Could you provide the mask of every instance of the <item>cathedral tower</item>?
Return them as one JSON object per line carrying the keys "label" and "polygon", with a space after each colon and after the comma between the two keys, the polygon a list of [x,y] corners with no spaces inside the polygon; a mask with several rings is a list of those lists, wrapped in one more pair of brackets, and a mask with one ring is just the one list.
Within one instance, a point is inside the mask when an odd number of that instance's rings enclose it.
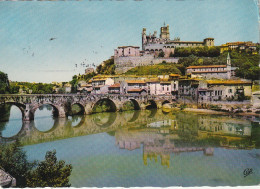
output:
{"label": "cathedral tower", "polygon": [[146,28],[143,28],[142,35],[142,50],[144,50],[144,47],[147,42],[146,33]]}
{"label": "cathedral tower", "polygon": [[166,27],[164,23],[164,25],[165,26],[161,27],[160,33],[160,37],[161,39],[165,39],[169,40],[170,38],[169,28],[169,24],[168,23]]}
{"label": "cathedral tower", "polygon": [[228,52],[227,59],[227,78],[230,79],[231,75],[231,61],[229,53]]}

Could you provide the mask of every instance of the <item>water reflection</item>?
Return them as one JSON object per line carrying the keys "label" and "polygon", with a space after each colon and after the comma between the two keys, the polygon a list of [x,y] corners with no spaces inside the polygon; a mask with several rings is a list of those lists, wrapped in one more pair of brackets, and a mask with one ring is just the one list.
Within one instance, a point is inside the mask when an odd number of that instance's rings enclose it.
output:
{"label": "water reflection", "polygon": [[84,122],[84,117],[80,115],[75,115],[71,116],[68,116],[68,120],[69,124],[73,127],[77,127],[81,126]]}
{"label": "water reflection", "polygon": [[[253,167],[256,174],[251,176],[252,180],[244,183],[250,185],[259,182],[259,169],[260,128],[257,122],[251,122],[258,119],[254,117],[241,117],[199,114],[182,112],[170,112],[166,114],[161,110],[149,110],[107,113],[101,113],[90,115],[75,115],[54,120],[49,112],[46,112],[46,108],[42,108],[42,117],[49,116],[49,121],[45,119],[41,132],[37,127],[37,120],[21,123],[21,130],[14,136],[8,138],[2,135],[0,142],[10,142],[19,138],[29,158],[40,160],[48,150],[56,149],[60,157],[73,165],[73,172],[71,178],[72,186],[80,187],[85,186],[161,186],[175,186],[179,183],[186,186],[203,185],[240,185],[244,177],[240,177],[245,167]],[[1,132],[10,132],[5,125]],[[10,107],[11,113],[6,116],[12,117],[13,112]],[[8,125],[11,119],[6,119]],[[199,169],[202,174],[197,174]]]}
{"label": "water reflection", "polygon": [[9,104],[5,104],[7,105],[1,105],[0,108],[0,136],[5,137],[10,137],[14,136],[18,134],[22,127],[22,113],[20,109],[17,106]]}
{"label": "water reflection", "polygon": [[[56,118],[53,116],[53,112],[54,110],[52,106],[46,104],[41,106],[36,110],[34,119],[35,125],[38,130],[42,132],[46,132],[49,131],[57,125],[58,118]],[[46,124],[47,123],[49,124]]]}
{"label": "water reflection", "polygon": [[[255,148],[259,148],[259,140],[255,133],[252,135],[252,129],[259,130],[258,126],[252,127],[251,122],[248,120],[226,116],[218,116],[178,112],[165,114],[160,110],[133,111],[116,113],[101,113],[90,115],[74,115],[67,118],[53,118],[51,115],[52,108],[42,107],[34,121],[27,123],[22,123],[20,118],[14,116],[7,122],[1,122],[2,126],[2,139],[7,137],[18,138],[22,141],[27,141],[23,144],[32,144],[47,141],[51,141],[63,138],[68,138],[106,132],[115,133],[115,138],[117,145],[121,148],[132,150],[144,143],[144,149],[147,149],[147,145],[166,146],[177,147],[181,144],[184,147],[204,147],[217,147],[250,149]],[[8,125],[20,125],[18,129],[13,132]],[[14,124],[13,120],[18,121]],[[13,108],[10,112],[13,113]],[[24,130],[26,127],[26,133]]]}

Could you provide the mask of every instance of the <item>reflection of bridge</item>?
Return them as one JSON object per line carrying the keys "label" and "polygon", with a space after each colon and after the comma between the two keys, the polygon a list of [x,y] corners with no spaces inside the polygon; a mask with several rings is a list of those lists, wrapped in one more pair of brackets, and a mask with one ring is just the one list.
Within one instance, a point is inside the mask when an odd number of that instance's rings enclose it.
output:
{"label": "reflection of bridge", "polygon": [[[175,150],[184,151],[193,150],[195,146],[197,150],[201,150],[200,147],[204,149],[207,145],[229,147],[235,148],[237,144],[243,148],[252,148],[248,142],[250,142],[251,132],[251,127],[250,122],[242,119],[225,118],[224,116],[212,118],[211,116],[203,115],[189,114],[182,112],[170,113],[166,113],[161,110],[152,109],[154,110],[117,112],[111,113],[100,113],[82,116],[83,115],[72,116],[72,118],[59,118],[54,120],[56,120],[53,126],[49,131],[42,132],[36,129],[34,121],[24,121],[21,131],[15,136],[8,138],[0,137],[0,143],[9,142],[19,138],[23,145],[33,144],[52,141],[74,137],[82,136],[106,132],[115,136],[117,145],[121,148],[132,150],[140,147],[140,143],[145,144],[147,150],[151,148],[157,152],[175,152]],[[207,120],[214,121],[208,125],[205,129],[204,125]],[[164,143],[164,141],[174,142],[174,147],[168,143]],[[234,132],[238,129],[242,129],[244,133],[238,132]],[[185,144],[183,147],[181,144],[188,141],[189,145]],[[76,123],[78,125],[73,125],[73,118]],[[228,130],[232,127],[232,131]]]}
{"label": "reflection of bridge", "polygon": [[121,111],[125,103],[129,101],[133,103],[135,110],[146,109],[147,106],[152,106],[155,108],[159,108],[165,103],[171,103],[176,99],[172,96],[163,96],[141,95],[136,96],[122,95],[88,95],[66,94],[47,94],[43,95],[0,95],[0,104],[10,103],[15,105],[22,111],[23,121],[29,121],[34,119],[34,114],[37,109],[44,104],[50,104],[54,109],[54,114],[60,117],[66,117],[71,109],[71,106],[75,104],[79,105],[85,114],[91,114],[95,105],[100,102],[104,101],[108,101],[111,107],[110,108],[111,111]]}
{"label": "reflection of bridge", "polygon": [[6,137],[0,137],[0,143],[11,142],[19,138],[23,145],[39,143],[75,137],[107,132],[115,131],[119,128],[128,126],[129,127],[134,127],[137,125],[145,125],[149,123],[155,122],[157,120],[169,119],[170,114],[163,114],[162,111],[155,110],[137,111],[132,111],[108,113],[99,113],[90,115],[80,116],[82,115],[72,116],[72,118],[80,119],[78,124],[72,127],[72,120],[65,118],[60,118],[56,119],[52,128],[48,131],[43,132],[39,131],[35,125],[35,121],[24,121],[22,127],[22,128],[18,134],[12,137],[4,138]]}

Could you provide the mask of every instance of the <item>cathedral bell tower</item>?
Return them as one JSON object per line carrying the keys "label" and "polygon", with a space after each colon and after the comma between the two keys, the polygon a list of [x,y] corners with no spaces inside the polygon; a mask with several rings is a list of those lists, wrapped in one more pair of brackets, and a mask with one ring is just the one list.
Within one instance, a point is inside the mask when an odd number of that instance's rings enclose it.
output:
{"label": "cathedral bell tower", "polygon": [[231,75],[231,61],[229,53],[228,52],[227,59],[227,78],[230,79]]}
{"label": "cathedral bell tower", "polygon": [[160,34],[160,38],[163,39],[169,40],[170,38],[169,28],[169,24],[168,23],[166,27],[164,23],[164,25],[165,26],[161,27]]}
{"label": "cathedral bell tower", "polygon": [[144,47],[147,42],[146,32],[146,28],[143,28],[142,35],[142,50],[145,50]]}

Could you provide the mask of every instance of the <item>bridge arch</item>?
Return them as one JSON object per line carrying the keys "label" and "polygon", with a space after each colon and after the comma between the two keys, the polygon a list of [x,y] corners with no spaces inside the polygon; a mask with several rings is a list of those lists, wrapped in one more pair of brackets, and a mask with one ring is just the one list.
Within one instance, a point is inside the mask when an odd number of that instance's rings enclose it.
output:
{"label": "bridge arch", "polygon": [[[76,103],[72,103],[70,108],[71,110],[70,114],[73,115],[80,115],[85,114],[85,109],[84,105],[79,102],[74,102]],[[72,108],[76,106],[78,106],[80,110],[78,111],[73,112]]]}
{"label": "bridge arch", "polygon": [[137,101],[134,99],[128,99],[133,103],[134,107],[135,110],[140,110],[141,109],[139,104],[138,101]]}
{"label": "bridge arch", "polygon": [[[68,120],[70,123],[70,127],[74,128],[78,128],[82,126],[85,122],[85,118],[81,115],[71,115],[73,116],[68,116]],[[72,123],[75,121],[76,121],[76,123]]]}
{"label": "bridge arch", "polygon": [[101,114],[94,114],[92,119],[94,124],[99,127],[103,127],[104,128],[109,127],[115,122],[117,115],[117,113],[103,113]]}
{"label": "bridge arch", "polygon": [[20,109],[20,110],[22,114],[22,119],[24,116],[24,111],[26,107],[24,104],[15,102],[7,102],[3,103],[0,103],[0,106],[4,106],[10,104],[8,105],[15,106]]}
{"label": "bridge arch", "polygon": [[140,110],[141,109],[138,101],[134,99],[129,99],[123,103],[123,107],[126,108],[123,110],[129,110],[129,108],[128,107],[124,107],[129,103],[131,103],[130,107],[131,105],[131,109],[132,108],[135,110]]}
{"label": "bridge arch", "polygon": [[129,121],[128,119],[128,122],[132,122],[136,121],[139,117],[140,113],[140,111],[133,111],[133,115]]}
{"label": "bridge arch", "polygon": [[49,105],[53,108],[53,112],[52,113],[54,117],[58,117],[60,113],[59,109],[61,108],[53,104],[49,103],[41,103],[43,104],[38,104],[31,109],[31,114],[32,112],[33,118],[30,120],[34,120],[36,110],[41,108],[41,107],[45,105]]}
{"label": "bridge arch", "polygon": [[112,100],[108,98],[102,98],[100,99],[94,103],[93,102],[92,109],[91,107],[93,113],[104,112],[116,112],[118,109],[115,102]]}
{"label": "bridge arch", "polygon": [[33,124],[36,130],[41,133],[50,133],[57,129],[59,125],[59,121],[56,119],[55,119],[53,124],[52,127],[46,130],[42,130],[37,127],[37,123],[36,125],[34,121],[31,121],[35,124]]}
{"label": "bridge arch", "polygon": [[162,105],[169,103],[171,102],[168,100],[164,100],[162,103]]}
{"label": "bridge arch", "polygon": [[147,108],[145,109],[157,109],[157,103],[153,100],[148,100],[149,105],[145,107]]}

